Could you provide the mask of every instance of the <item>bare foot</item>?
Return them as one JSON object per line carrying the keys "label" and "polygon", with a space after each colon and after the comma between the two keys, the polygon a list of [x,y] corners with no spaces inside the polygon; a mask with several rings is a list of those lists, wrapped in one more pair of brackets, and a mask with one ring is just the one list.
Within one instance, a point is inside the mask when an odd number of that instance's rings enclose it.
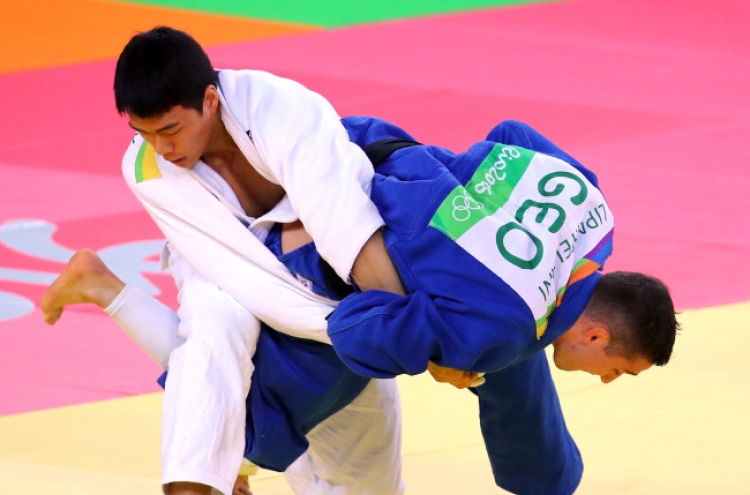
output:
{"label": "bare foot", "polygon": [[75,253],[59,276],[47,289],[42,296],[40,304],[45,322],[51,325],[57,322],[62,314],[65,305],[71,304],[92,303],[104,308],[108,306],[122,290],[125,285],[104,263],[94,252],[88,249],[84,249]]}

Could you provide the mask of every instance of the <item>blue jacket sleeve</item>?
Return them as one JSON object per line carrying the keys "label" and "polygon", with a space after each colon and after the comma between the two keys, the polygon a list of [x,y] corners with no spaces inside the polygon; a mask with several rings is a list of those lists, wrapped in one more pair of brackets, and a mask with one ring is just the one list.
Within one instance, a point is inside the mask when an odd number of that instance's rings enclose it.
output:
{"label": "blue jacket sleeve", "polygon": [[510,492],[523,495],[572,495],[581,480],[583,465],[580,454],[566,426],[545,353],[539,352],[529,358],[497,372],[485,375],[486,383],[472,390],[479,396],[481,430],[497,485]]}
{"label": "blue jacket sleeve", "polygon": [[347,366],[359,374],[377,378],[385,378],[403,374],[415,375],[426,371],[428,361],[456,369],[486,372],[503,368],[519,358],[529,339],[528,328],[522,328],[514,314],[517,309],[508,308],[508,315],[483,313],[479,306],[470,308],[463,301],[431,296],[422,290],[403,296],[373,290],[351,295],[344,299],[329,319],[328,332],[337,353]]}

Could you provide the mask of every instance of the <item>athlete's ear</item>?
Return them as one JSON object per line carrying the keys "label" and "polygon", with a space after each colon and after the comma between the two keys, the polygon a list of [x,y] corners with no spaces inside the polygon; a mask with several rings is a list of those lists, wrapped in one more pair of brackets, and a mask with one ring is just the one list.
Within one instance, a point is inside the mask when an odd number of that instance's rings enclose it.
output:
{"label": "athlete's ear", "polygon": [[581,341],[586,345],[593,345],[599,347],[606,347],[610,341],[611,335],[607,328],[600,325],[596,325],[583,332]]}
{"label": "athlete's ear", "polygon": [[204,111],[214,112],[218,109],[219,101],[219,97],[217,88],[213,85],[208,85],[204,93],[204,102],[203,100]]}

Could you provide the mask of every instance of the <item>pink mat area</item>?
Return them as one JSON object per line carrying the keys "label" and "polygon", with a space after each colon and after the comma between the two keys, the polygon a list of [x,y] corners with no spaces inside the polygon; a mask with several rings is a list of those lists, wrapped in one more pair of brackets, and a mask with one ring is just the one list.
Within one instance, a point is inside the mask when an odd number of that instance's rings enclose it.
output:
{"label": "pink mat area", "polygon": [[[297,79],[327,96],[342,114],[375,114],[400,124],[421,140],[463,150],[501,120],[511,118],[529,122],[597,172],[618,220],[615,254],[607,268],[642,270],[658,275],[670,284],[680,309],[750,300],[750,288],[742,279],[744,262],[750,253],[749,212],[750,152],[745,144],[750,130],[750,34],[745,25],[750,9],[745,2],[725,0],[701,1],[678,0],[650,1],[581,0],[396,22],[212,48],[210,53],[217,67],[248,67],[264,69]],[[103,247],[160,237],[158,232],[119,179],[119,159],[132,133],[115,112],[111,93],[113,62],[105,62],[0,76],[0,93],[5,94],[0,141],[0,193],[0,224],[19,219],[38,219],[58,225],[55,241],[66,248]],[[54,329],[42,324],[38,311],[0,324],[0,415],[153,391],[158,369],[97,310],[74,309]],[[0,247],[0,267],[51,273],[61,270],[61,262],[39,259]],[[37,301],[44,285],[0,280],[0,290]],[[175,299],[169,278],[149,275],[170,302]]]}
{"label": "pink mat area", "polygon": [[97,314],[74,310],[52,329],[39,323],[42,315],[35,313],[23,318],[4,323],[0,331],[0,338],[5,346],[12,346],[12,352],[2,350],[2,379],[0,383],[4,399],[0,403],[0,415],[4,415],[135,395],[160,390],[155,380],[162,372],[110,319]]}
{"label": "pink mat area", "polygon": [[[133,133],[116,112],[112,90],[115,61],[9,74],[0,76],[0,87],[5,95],[14,95],[5,99],[2,118],[3,131],[0,137],[0,163],[55,170],[75,171],[120,177],[119,163]],[[121,189],[128,189],[122,184]]]}
{"label": "pink mat area", "polygon": [[[9,414],[145,393],[160,390],[155,380],[162,371],[98,308],[87,306],[70,306],[56,326],[50,327],[43,322],[40,310],[0,323],[0,415]],[[134,241],[158,239],[162,236],[118,177],[45,168],[0,165],[0,173],[15,180],[0,182],[0,193],[5,200],[0,205],[0,223],[21,219],[41,220],[57,226],[54,236],[55,244],[61,249],[74,250],[86,246],[99,251]],[[49,277],[46,282],[19,282],[0,279],[0,290],[35,302],[39,301],[45,286],[63,267],[62,261],[30,255],[0,244],[0,270],[8,268],[43,277]],[[170,304],[175,300],[174,284],[169,276],[147,274],[146,276],[161,292],[161,299]]]}

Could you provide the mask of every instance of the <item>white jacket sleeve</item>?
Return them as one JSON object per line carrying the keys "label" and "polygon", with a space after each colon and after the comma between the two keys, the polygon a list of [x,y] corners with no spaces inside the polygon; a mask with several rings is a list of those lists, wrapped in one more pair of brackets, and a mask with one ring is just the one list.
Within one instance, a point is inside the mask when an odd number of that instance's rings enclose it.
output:
{"label": "white jacket sleeve", "polygon": [[306,290],[259,240],[250,232],[207,190],[192,177],[190,172],[174,165],[155,154],[154,149],[137,134],[123,158],[123,173],[127,183],[175,250],[201,275],[230,295],[257,317],[276,330],[298,337],[328,342],[325,317],[331,312],[335,303]]}
{"label": "white jacket sleeve", "polygon": [[252,136],[252,141],[262,158],[261,163],[252,163],[265,178],[282,186],[289,198],[293,209],[315,242],[317,250],[343,280],[348,280],[355,259],[365,243],[375,231],[383,225],[383,220],[369,197],[373,166],[361,149],[350,141],[346,131],[331,104],[320,95],[293,81],[257,71],[221,71],[220,76],[222,91],[233,116],[239,115],[238,121],[248,125]]}

